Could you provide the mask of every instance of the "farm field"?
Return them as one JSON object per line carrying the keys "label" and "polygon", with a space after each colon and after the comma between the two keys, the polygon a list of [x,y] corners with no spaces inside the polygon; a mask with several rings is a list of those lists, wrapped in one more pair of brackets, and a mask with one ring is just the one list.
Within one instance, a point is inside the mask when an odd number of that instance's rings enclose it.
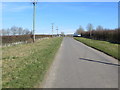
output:
{"label": "farm field", "polygon": [[51,64],[58,49],[59,49],[62,39],[63,38],[59,37],[57,38],[52,38],[40,40],[36,41],[34,44],[32,43],[16,45],[17,46],[3,47],[2,50],[2,77],[3,81],[2,84],[3,88],[31,88],[35,87],[38,83],[42,82],[42,81],[47,70]]}

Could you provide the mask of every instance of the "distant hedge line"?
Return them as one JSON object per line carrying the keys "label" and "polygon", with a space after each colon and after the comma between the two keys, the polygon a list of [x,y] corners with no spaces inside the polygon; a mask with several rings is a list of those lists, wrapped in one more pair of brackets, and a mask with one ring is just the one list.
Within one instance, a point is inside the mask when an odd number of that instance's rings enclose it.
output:
{"label": "distant hedge line", "polygon": [[[10,36],[2,36],[2,44],[6,44],[18,42],[32,42],[33,41],[32,37],[34,36],[32,35],[14,35]],[[53,37],[50,35],[35,35],[36,39],[40,38],[49,37]]]}
{"label": "distant hedge line", "polygon": [[91,37],[90,35],[90,31],[83,32],[81,33],[82,37],[89,38],[93,39],[100,40],[108,41],[114,43],[120,43],[119,38],[118,40],[120,33],[120,29],[116,29],[114,30],[92,30],[91,33]]}

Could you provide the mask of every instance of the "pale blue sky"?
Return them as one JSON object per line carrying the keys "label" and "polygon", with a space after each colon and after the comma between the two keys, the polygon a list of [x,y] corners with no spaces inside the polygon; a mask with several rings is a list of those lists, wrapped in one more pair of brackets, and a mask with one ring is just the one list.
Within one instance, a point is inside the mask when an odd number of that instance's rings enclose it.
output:
{"label": "pale blue sky", "polygon": [[[119,0],[36,0],[39,2],[119,2]],[[3,2],[30,2],[34,0],[16,0],[18,1],[14,0],[0,0]]]}
{"label": "pale blue sky", "polygon": [[[36,33],[44,33],[51,34],[51,23],[55,23],[55,28],[53,29],[56,29],[56,26],[60,27],[59,28],[59,32],[72,33],[74,33],[79,26],[80,25],[82,25],[85,30],[88,23],[92,23],[95,29],[97,27],[95,26],[101,25],[105,28],[109,28],[113,29],[118,27],[118,3],[116,2],[39,2],[37,3],[36,12]],[[33,10],[32,7],[32,3],[28,2],[4,2],[3,5],[3,13],[2,11],[3,17],[3,28],[9,28],[13,26],[16,26],[30,29],[31,31],[32,27],[32,15]],[[53,32],[56,33],[56,30]]]}

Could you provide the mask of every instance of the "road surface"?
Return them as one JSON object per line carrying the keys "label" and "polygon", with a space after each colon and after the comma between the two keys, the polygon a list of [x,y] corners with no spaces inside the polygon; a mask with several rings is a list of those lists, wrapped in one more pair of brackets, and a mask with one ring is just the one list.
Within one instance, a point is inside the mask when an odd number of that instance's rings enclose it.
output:
{"label": "road surface", "polygon": [[87,46],[69,37],[65,37],[58,52],[52,65],[44,82],[43,83],[43,88],[118,88],[118,65],[117,67],[118,62],[117,60],[101,52]]}

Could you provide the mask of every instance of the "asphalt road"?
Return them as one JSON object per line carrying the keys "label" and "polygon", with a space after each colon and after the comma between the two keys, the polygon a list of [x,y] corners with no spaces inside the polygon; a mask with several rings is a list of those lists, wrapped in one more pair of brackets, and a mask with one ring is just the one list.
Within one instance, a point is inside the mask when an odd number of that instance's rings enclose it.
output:
{"label": "asphalt road", "polygon": [[118,62],[117,60],[101,52],[87,46],[69,37],[65,37],[57,54],[53,63],[43,84],[43,88],[118,88],[118,65],[117,67]]}

